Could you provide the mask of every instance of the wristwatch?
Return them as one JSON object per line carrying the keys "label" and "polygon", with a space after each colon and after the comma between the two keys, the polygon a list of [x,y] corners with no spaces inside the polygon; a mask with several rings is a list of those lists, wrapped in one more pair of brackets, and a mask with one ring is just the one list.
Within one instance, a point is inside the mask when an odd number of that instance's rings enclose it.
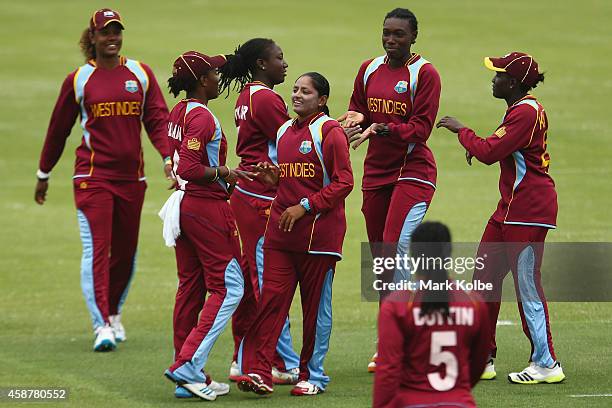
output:
{"label": "wristwatch", "polygon": [[300,204],[306,211],[306,212],[310,213],[311,209],[311,207],[308,198],[305,197],[300,200]]}

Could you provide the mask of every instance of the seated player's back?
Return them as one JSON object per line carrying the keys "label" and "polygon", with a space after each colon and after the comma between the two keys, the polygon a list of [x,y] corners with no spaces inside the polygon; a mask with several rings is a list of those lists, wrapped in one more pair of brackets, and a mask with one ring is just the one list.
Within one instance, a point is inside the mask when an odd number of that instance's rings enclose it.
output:
{"label": "seated player's back", "polygon": [[391,295],[381,308],[379,322],[379,356],[376,370],[374,407],[402,407],[476,407],[471,391],[482,373],[488,357],[487,340],[482,334],[484,325],[489,325],[485,307],[480,303],[477,295],[459,290],[449,291],[448,315],[444,316],[440,311],[433,311],[426,314],[422,313],[422,302],[423,292],[399,292]]}

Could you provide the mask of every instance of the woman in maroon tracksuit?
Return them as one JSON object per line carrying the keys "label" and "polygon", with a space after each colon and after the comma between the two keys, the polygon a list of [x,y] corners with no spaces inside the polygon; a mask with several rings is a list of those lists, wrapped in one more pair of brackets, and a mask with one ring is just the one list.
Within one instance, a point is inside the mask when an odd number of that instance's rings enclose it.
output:
{"label": "woman in maroon tracksuit", "polygon": [[141,136],[143,124],[152,143],[163,159],[166,176],[170,178],[171,166],[166,136],[168,109],[153,72],[146,64],[120,55],[122,45],[124,24],[118,12],[106,8],[95,11],[81,37],[80,46],[87,62],[68,75],[62,85],[50,122],[40,159],[34,200],[41,205],[45,203],[51,172],[61,157],[68,137],[78,116],[83,138],[76,150],[73,186],[81,239],[83,246],[81,265],[81,288],[91,316],[95,337],[93,351],[109,351],[115,349],[117,343],[127,339],[121,319],[122,307],[127,296],[135,268],[140,218],[146,187]]}
{"label": "woman in maroon tracksuit", "polygon": [[466,156],[470,165],[472,157],[488,165],[500,162],[499,188],[501,197],[496,210],[488,221],[479,245],[478,256],[486,258],[484,267],[475,271],[473,279],[493,284],[493,291],[484,294],[492,323],[489,329],[491,357],[482,379],[492,379],[496,377],[494,362],[497,350],[495,338],[496,327],[495,322],[499,313],[503,281],[508,272],[512,271],[523,330],[532,345],[528,367],[521,371],[509,373],[508,378],[511,383],[530,385],[541,383],[560,383],[566,376],[555,354],[549,320],[548,307],[541,280],[541,268],[545,239],[550,229],[555,229],[558,207],[554,181],[549,174],[550,155],[547,150],[548,121],[545,109],[537,99],[528,92],[544,80],[544,75],[539,72],[538,65],[533,56],[520,52],[513,52],[500,57],[488,57],[483,61],[486,67],[495,72],[492,88],[493,97],[506,100],[507,108],[501,123],[493,134],[485,138],[478,137],[475,132],[452,117],[444,116],[437,125],[458,134],[458,141],[466,150]]}
{"label": "woman in maroon tracksuit", "polygon": [[292,301],[294,292],[299,282],[303,312],[303,345],[300,358],[299,382],[290,393],[294,395],[315,395],[324,391],[329,380],[323,369],[323,361],[328,349],[332,323],[331,308],[331,287],[336,263],[340,258],[346,227],[344,200],[353,188],[353,178],[350,164],[347,138],[338,122],[328,117],[326,104],[329,93],[329,84],[323,76],[317,73],[307,73],[298,78],[292,92],[293,107],[298,117],[285,123],[277,132],[277,167],[264,162],[258,166],[264,179],[273,184],[278,184],[277,195],[272,204],[264,241],[264,283],[257,316],[243,340],[241,370],[244,374],[237,383],[241,391],[252,391],[259,394],[272,393],[271,363],[276,345]]}
{"label": "woman in maroon tracksuit", "polygon": [[236,224],[228,202],[229,192],[242,172],[230,169],[226,165],[227,142],[218,120],[208,107],[208,102],[218,96],[219,88],[218,68],[225,64],[225,57],[221,55],[210,57],[194,51],[189,51],[179,56],[173,66],[173,76],[168,81],[171,93],[176,96],[182,91],[186,91],[187,98],[180,101],[170,112],[168,127],[178,191],[172,195],[180,198],[180,233],[175,245],[179,281],[174,310],[174,335],[175,355],[174,362],[164,375],[184,389],[178,388],[174,395],[180,397],[193,395],[206,400],[214,400],[216,396],[228,393],[230,387],[212,383],[203,373],[210,351],[242,299],[244,285],[242,271],[239,264],[240,249]]}

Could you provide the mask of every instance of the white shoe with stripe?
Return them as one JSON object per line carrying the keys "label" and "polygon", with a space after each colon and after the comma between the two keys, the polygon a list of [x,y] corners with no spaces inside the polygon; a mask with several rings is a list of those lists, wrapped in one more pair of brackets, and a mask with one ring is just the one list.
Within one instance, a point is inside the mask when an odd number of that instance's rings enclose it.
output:
{"label": "white shoe with stripe", "polygon": [[508,375],[508,379],[511,383],[520,384],[558,383],[562,382],[566,377],[559,362],[556,362],[551,368],[539,366],[532,361],[529,366],[520,372],[511,373]]}
{"label": "white shoe with stripe", "polygon": [[186,383],[182,385],[182,386],[194,395],[202,399],[209,401],[214,401],[217,397],[217,393],[210,388],[206,383]]}

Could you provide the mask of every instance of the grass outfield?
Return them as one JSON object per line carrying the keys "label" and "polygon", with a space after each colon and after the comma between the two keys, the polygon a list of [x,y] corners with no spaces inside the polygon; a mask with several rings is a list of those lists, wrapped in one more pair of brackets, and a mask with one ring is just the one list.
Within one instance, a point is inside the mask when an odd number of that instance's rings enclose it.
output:
{"label": "grass outfield", "polygon": [[[381,55],[380,30],[384,14],[395,6],[411,7],[419,19],[420,33],[414,49],[435,64],[443,80],[440,116],[452,113],[483,136],[495,128],[506,106],[491,96],[491,73],[482,66],[482,57],[517,50],[532,53],[548,76],[535,93],[548,111],[551,171],[558,188],[560,207],[558,229],[549,234],[549,241],[612,241],[612,219],[607,202],[612,198],[609,102],[612,86],[609,75],[612,50],[608,20],[612,3],[594,0],[580,2],[523,0],[501,3],[481,0],[412,2],[363,1],[224,1],[156,2],[152,1],[3,1],[0,19],[0,95],[0,174],[4,174],[0,194],[0,363],[0,386],[69,387],[71,399],[64,405],[96,407],[177,406],[171,384],[161,376],[172,358],[171,323],[176,277],[173,251],[163,246],[160,220],[155,216],[168,194],[159,159],[145,139],[149,189],[143,211],[138,266],[124,314],[129,340],[112,354],[93,354],[89,319],[79,287],[80,247],[70,177],[80,133],[76,127],[52,176],[47,202],[42,208],[33,203],[34,175],[50,114],[65,74],[83,63],[76,43],[94,8],[117,7],[126,21],[123,54],[149,63],[163,87],[173,61],[180,52],[193,48],[207,53],[228,53],[239,43],[256,36],[273,37],[283,49],[290,68],[287,83],[277,89],[288,102],[291,83],[302,72],[317,70],[326,75],[332,86],[330,109],[339,115],[347,106],[355,74],[362,60]],[[556,303],[549,306],[556,349],[568,378],[562,385],[527,387],[507,384],[505,373],[521,369],[527,364],[529,345],[522,332],[515,304],[504,304],[500,318],[519,324],[499,327],[498,380],[478,385],[474,392],[481,407],[611,406],[612,397],[573,398],[569,395],[612,394],[611,304]],[[359,291],[360,242],[366,237],[360,209],[361,197],[358,185],[347,201],[348,232],[344,247],[345,259],[339,264],[334,285],[334,328],[325,369],[333,379],[326,394],[308,400],[288,397],[289,388],[278,387],[275,396],[261,400],[232,389],[231,395],[217,399],[218,406],[300,406],[361,407],[370,405],[372,377],[364,369],[374,349],[376,304],[361,302]],[[426,219],[449,223],[456,241],[477,241],[498,199],[498,167],[466,166],[456,137],[446,131],[434,130],[429,141],[439,166],[438,190]],[[226,375],[231,357],[231,340],[228,330],[216,345],[207,369],[220,380]],[[219,117],[233,149],[235,145],[233,110],[236,94],[210,104]],[[356,180],[361,178],[364,148],[352,153]],[[292,311],[294,340],[301,337],[299,304]]]}

